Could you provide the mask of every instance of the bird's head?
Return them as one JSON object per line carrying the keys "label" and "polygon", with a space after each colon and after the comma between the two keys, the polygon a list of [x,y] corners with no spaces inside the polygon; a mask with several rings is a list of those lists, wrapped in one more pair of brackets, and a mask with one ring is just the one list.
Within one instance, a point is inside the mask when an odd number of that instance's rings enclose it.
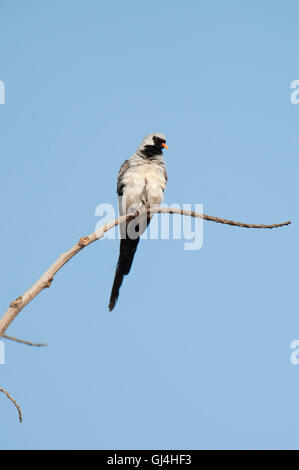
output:
{"label": "bird's head", "polygon": [[162,155],[162,151],[164,148],[168,149],[168,148],[166,144],[166,138],[163,134],[159,133],[151,133],[144,138],[140,145],[138,149],[143,155],[150,158],[151,157],[155,155]]}

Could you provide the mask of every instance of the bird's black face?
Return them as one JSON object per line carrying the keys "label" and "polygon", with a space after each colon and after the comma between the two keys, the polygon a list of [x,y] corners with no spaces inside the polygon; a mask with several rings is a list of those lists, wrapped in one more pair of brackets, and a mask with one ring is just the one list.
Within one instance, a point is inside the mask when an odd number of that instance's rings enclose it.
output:
{"label": "bird's black face", "polygon": [[153,140],[155,147],[160,148],[161,151],[164,148],[168,148],[166,144],[166,140],[161,138],[157,136],[153,136]]}
{"label": "bird's black face", "polygon": [[153,157],[155,155],[162,155],[162,152],[163,148],[168,148],[166,144],[166,140],[158,136],[154,135],[152,138],[152,144],[148,144],[144,147],[142,151],[146,157],[147,156],[149,158]]}

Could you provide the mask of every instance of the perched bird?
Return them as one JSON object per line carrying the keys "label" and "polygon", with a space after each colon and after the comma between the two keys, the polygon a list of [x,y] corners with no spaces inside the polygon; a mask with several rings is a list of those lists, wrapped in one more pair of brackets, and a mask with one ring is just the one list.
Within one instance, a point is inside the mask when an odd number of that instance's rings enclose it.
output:
{"label": "perched bird", "polygon": [[[162,152],[163,148],[167,148],[165,135],[159,133],[153,133],[146,136],[134,154],[127,160],[123,164],[119,170],[117,184],[117,192],[119,199],[120,214],[131,213],[145,209],[151,206],[161,204],[164,198],[163,194],[167,183],[167,174]],[[113,285],[110,298],[109,307],[110,312],[114,307],[119,295],[119,291],[123,281],[124,276],[130,272],[133,260],[139,241],[141,235],[145,230],[151,219],[151,216],[147,216],[143,224],[138,218],[135,225],[128,221],[121,228],[121,232],[120,251]]]}

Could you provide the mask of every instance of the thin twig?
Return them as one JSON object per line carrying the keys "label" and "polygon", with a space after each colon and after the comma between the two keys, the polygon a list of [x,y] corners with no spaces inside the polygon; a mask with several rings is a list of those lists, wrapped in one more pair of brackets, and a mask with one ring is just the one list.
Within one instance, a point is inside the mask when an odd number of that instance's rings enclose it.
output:
{"label": "thin twig", "polygon": [[[83,237],[69,250],[62,254],[58,258],[33,286],[30,287],[26,292],[10,303],[10,306],[3,316],[0,321],[0,338],[4,334],[6,330],[20,312],[30,302],[44,289],[50,286],[56,273],[72,258],[84,248],[102,237],[107,231],[129,219],[133,219],[141,214],[137,212],[134,214],[127,214],[119,217],[112,222],[108,223],[96,231],[87,236]],[[290,225],[290,221],[278,224],[266,225],[262,225],[248,224],[215,217],[195,212],[172,208],[163,208],[155,207],[147,209],[146,213],[164,213],[177,214],[199,218],[218,223],[226,224],[240,227],[270,229]]]}
{"label": "thin twig", "polygon": [[4,393],[7,397],[14,405],[17,409],[19,417],[19,422],[22,423],[22,412],[20,407],[13,397],[4,389],[2,388],[0,388],[0,392]]}
{"label": "thin twig", "polygon": [[3,334],[2,337],[6,339],[31,346],[38,347],[42,347],[47,346],[47,343],[38,343],[28,342],[30,341],[20,339],[15,337],[9,336],[5,334]]}
{"label": "thin twig", "polygon": [[239,222],[234,221],[226,219],[222,219],[217,217],[211,216],[204,214],[197,213],[193,211],[188,211],[180,209],[174,208],[159,208],[154,210],[150,210],[150,212],[166,213],[183,215],[192,217],[197,218],[201,218],[208,221],[212,221],[218,223],[245,228],[266,229],[271,229],[289,225],[291,224],[291,221],[283,222],[283,223],[267,225],[261,224],[251,224]]}

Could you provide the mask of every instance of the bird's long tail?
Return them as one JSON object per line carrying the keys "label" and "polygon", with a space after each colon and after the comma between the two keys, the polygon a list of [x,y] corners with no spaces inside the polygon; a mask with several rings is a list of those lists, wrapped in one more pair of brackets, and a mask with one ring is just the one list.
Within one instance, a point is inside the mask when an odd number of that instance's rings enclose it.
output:
{"label": "bird's long tail", "polygon": [[135,239],[131,239],[127,237],[128,238],[121,239],[120,244],[120,251],[113,285],[110,298],[109,305],[109,310],[112,311],[117,301],[119,295],[119,291],[123,281],[125,275],[129,274],[132,264],[137,247],[140,239],[139,237]]}

